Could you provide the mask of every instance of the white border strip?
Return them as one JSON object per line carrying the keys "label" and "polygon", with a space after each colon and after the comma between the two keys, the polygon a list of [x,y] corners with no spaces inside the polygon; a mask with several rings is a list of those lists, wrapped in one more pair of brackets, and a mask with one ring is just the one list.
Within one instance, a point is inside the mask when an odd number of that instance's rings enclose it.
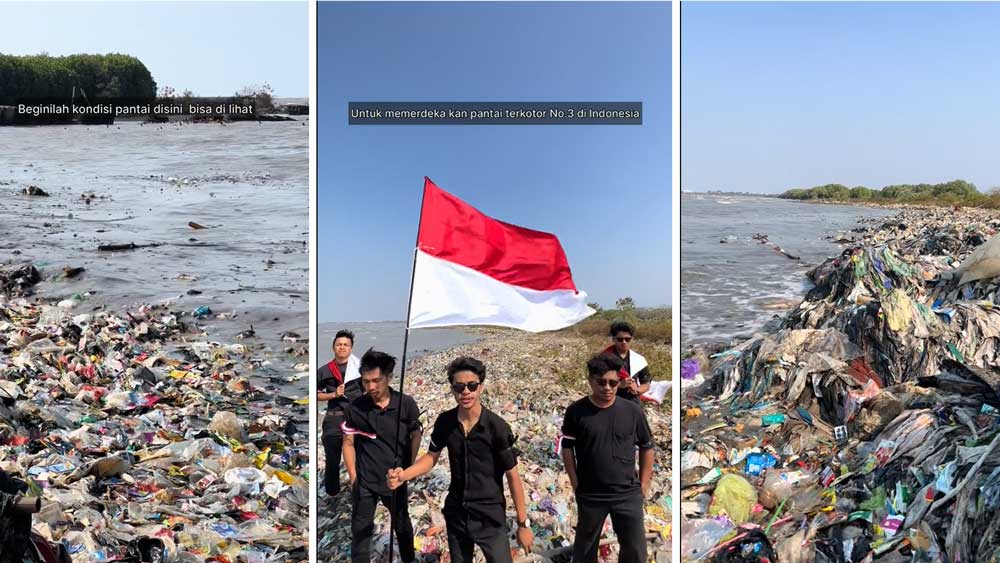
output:
{"label": "white border strip", "polygon": [[680,561],[681,504],[680,471],[681,420],[680,335],[680,298],[681,274],[680,270],[681,234],[681,88],[681,0],[673,0],[671,8],[671,47],[672,155],[671,224],[672,228],[671,243],[672,272],[671,295],[672,321],[672,379],[671,462],[672,466],[671,479],[671,525],[672,561]]}
{"label": "white border strip", "polygon": [[309,518],[309,540],[308,553],[309,561],[315,563],[317,559],[316,547],[318,542],[317,523],[318,507],[317,476],[318,439],[317,424],[318,419],[316,402],[317,382],[315,376],[318,350],[317,303],[317,163],[317,111],[318,107],[317,86],[317,3],[310,0],[308,25],[309,45],[309,204],[309,353],[310,360],[308,409],[309,415],[309,497],[310,501]]}

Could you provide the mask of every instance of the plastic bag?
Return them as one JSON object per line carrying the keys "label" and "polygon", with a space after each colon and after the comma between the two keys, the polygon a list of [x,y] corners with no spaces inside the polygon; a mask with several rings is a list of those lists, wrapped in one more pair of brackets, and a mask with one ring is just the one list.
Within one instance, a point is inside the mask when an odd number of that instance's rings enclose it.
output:
{"label": "plastic bag", "polygon": [[954,273],[961,273],[960,285],[979,280],[1000,276],[1000,235],[996,235],[984,244],[976,248],[961,264]]}
{"label": "plastic bag", "polygon": [[736,525],[748,521],[754,506],[757,502],[757,493],[755,487],[743,477],[733,474],[727,474],[722,477],[716,486],[709,509],[709,515],[716,516],[725,513]]}
{"label": "plastic bag", "polygon": [[728,534],[735,528],[727,518],[690,520],[683,523],[681,539],[681,553],[683,558],[698,558],[714,547]]}
{"label": "plastic bag", "polygon": [[671,387],[671,382],[667,381],[655,381],[650,384],[649,390],[641,396],[641,399],[647,401],[656,403],[657,405],[662,404],[664,399]]}
{"label": "plastic bag", "polygon": [[694,379],[696,375],[700,373],[700,368],[699,361],[696,359],[692,358],[681,361],[681,374],[683,379],[690,380]]}
{"label": "plastic bag", "polygon": [[682,379],[682,389],[686,389],[698,387],[704,384],[705,380],[704,376],[700,373],[694,375],[691,379]]}
{"label": "plastic bag", "polygon": [[215,414],[209,426],[210,431],[242,442],[244,439],[244,429],[243,424],[234,413],[226,411],[220,411]]}
{"label": "plastic bag", "polygon": [[249,491],[253,494],[259,494],[261,485],[268,481],[267,475],[262,471],[255,468],[247,467],[241,467],[228,470],[224,476],[224,480],[227,484],[238,486],[240,490],[245,492]]}
{"label": "plastic bag", "polygon": [[761,488],[760,499],[761,504],[766,508],[773,509],[783,500],[789,498],[802,491],[816,485],[818,478],[810,473],[802,470],[790,471],[777,471],[771,468],[766,474],[764,483]]}

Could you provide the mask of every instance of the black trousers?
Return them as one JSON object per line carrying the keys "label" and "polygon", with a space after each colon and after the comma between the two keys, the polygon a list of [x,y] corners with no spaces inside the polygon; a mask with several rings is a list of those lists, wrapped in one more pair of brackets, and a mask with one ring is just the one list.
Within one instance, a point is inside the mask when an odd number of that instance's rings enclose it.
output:
{"label": "black trousers", "polygon": [[479,546],[483,553],[487,563],[513,563],[507,529],[505,525],[497,526],[494,522],[488,521],[464,510],[445,515],[449,549],[452,563],[472,563],[474,559],[473,554],[474,546]]}
{"label": "black trousers", "polygon": [[326,493],[331,496],[337,495],[341,491],[340,472],[342,453],[343,435],[340,426],[343,420],[343,410],[328,411],[323,421],[323,428],[322,441],[326,456],[324,482]]}
{"label": "black trousers", "polygon": [[596,502],[577,499],[578,513],[578,521],[573,549],[573,563],[596,563],[601,532],[606,518],[610,515],[613,528],[618,538],[620,545],[619,563],[647,563],[647,546],[645,534],[643,498],[640,492],[625,499],[609,502]]}
{"label": "black trousers", "polygon": [[[383,496],[367,488],[358,481],[352,489],[352,502],[353,506],[351,556],[352,563],[371,563],[371,539],[374,532],[374,516],[378,501],[392,511],[391,496]],[[408,503],[407,486],[404,484],[394,492],[396,497],[396,512],[393,517],[395,522],[395,533],[398,543],[400,559],[404,563],[412,563],[415,559],[414,534],[408,511]]]}

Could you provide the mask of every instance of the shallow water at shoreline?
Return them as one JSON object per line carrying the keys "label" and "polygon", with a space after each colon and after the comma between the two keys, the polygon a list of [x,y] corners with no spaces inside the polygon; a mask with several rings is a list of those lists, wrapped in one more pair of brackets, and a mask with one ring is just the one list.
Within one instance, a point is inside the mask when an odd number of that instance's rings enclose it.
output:
{"label": "shallow water at shoreline", "polygon": [[[171,302],[176,310],[189,312],[206,305],[213,313],[198,322],[212,340],[235,343],[237,334],[252,327],[256,334],[239,342],[252,346],[280,376],[291,376],[294,364],[308,359],[283,353],[284,348],[308,345],[308,128],[300,122],[240,123],[225,125],[144,125],[131,121],[108,127],[86,126],[14,127],[0,128],[0,143],[5,147],[0,172],[0,267],[34,261],[46,278],[37,288],[39,297],[59,299],[86,292],[92,293],[79,307],[82,313],[101,305],[117,310],[133,304]],[[100,252],[98,246],[133,243],[142,248],[115,252]],[[21,194],[29,184],[43,189],[50,197],[34,197]],[[63,267],[85,267],[81,276],[63,280]],[[305,395],[308,380],[302,379],[287,391]],[[281,335],[292,330],[303,337],[298,343],[282,340]]]}
{"label": "shallow water at shoreline", "polygon": [[[770,319],[787,311],[799,301],[810,285],[804,274],[812,267],[841,252],[844,246],[831,241],[834,236],[857,227],[859,220],[875,219],[893,215],[897,211],[873,208],[838,205],[816,205],[772,198],[697,194],[683,194],[681,198],[681,320],[682,346],[710,343],[727,342],[734,337],[749,334],[759,329]],[[774,249],[775,244],[801,260],[791,260]],[[769,235],[767,244],[752,238],[757,233]]]}
{"label": "shallow water at shoreline", "polygon": [[[368,348],[373,347],[397,357],[397,362],[401,361],[405,328],[405,323],[401,321],[377,321],[375,322],[338,322],[320,323],[318,333],[319,365],[323,364],[332,358],[332,341],[338,331],[344,329],[352,331],[355,335],[354,354],[360,358]],[[407,345],[407,362],[420,357],[478,341],[480,336],[461,327],[449,328],[419,329],[412,330]]]}

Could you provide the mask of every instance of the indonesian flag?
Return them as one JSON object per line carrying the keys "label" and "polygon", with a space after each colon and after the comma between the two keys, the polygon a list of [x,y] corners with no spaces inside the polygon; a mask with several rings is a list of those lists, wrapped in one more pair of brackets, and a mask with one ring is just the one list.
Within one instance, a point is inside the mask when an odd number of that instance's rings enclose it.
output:
{"label": "indonesian flag", "polygon": [[442,190],[426,177],[418,240],[409,323],[410,328],[419,328],[464,325],[485,325],[504,326],[534,332],[559,329],[574,324],[596,312],[586,305],[586,293],[576,290],[565,254],[556,236],[505,223],[491,218],[454,196]]}

